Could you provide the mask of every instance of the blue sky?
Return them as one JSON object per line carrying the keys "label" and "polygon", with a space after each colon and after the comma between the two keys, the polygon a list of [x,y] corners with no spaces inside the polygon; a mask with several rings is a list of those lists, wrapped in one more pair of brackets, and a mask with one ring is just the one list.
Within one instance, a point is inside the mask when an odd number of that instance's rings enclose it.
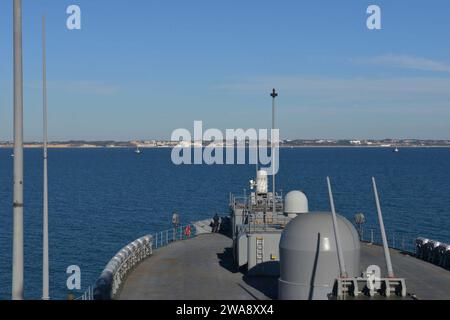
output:
{"label": "blue sky", "polygon": [[[272,87],[279,89],[278,118],[282,138],[450,138],[450,2],[446,0],[422,1],[323,1],[259,1],[89,0],[23,0],[24,21],[25,140],[40,140],[42,135],[41,96],[41,38],[40,25],[42,12],[47,14],[49,117],[49,134],[51,140],[82,139],[168,139],[175,128],[192,128],[194,120],[204,120],[204,128],[267,128],[271,122],[271,104],[269,93]],[[12,139],[12,0],[0,0],[0,140]],[[369,4],[378,4],[382,11],[382,30],[369,31],[366,27],[366,10]],[[82,12],[82,30],[66,30],[66,7],[72,4],[80,5]]]}

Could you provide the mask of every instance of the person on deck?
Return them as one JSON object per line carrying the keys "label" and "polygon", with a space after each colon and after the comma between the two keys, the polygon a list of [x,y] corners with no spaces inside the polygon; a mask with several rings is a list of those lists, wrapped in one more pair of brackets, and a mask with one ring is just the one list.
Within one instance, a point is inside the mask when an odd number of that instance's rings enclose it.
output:
{"label": "person on deck", "polygon": [[219,231],[220,219],[217,213],[216,213],[214,217],[213,218],[213,226],[212,231],[213,233],[217,233]]}

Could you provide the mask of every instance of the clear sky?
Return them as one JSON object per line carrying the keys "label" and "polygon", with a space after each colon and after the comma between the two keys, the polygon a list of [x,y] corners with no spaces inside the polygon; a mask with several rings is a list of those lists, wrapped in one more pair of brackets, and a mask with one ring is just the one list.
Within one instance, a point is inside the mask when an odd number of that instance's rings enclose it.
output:
{"label": "clear sky", "polygon": [[[194,120],[203,120],[205,128],[268,128],[271,123],[271,101],[269,94],[272,87],[279,89],[278,118],[282,138],[450,138],[450,4],[448,0],[419,1],[411,0],[383,1],[343,0],[315,1],[159,0],[23,0],[24,39],[25,140],[40,140],[42,135],[41,96],[41,13],[47,14],[49,118],[50,140],[83,139],[168,139],[175,128],[192,128]],[[0,0],[0,140],[12,139],[12,0]],[[82,12],[82,29],[69,31],[66,27],[66,7],[72,4],[80,5]],[[371,4],[380,5],[382,12],[382,30],[368,30],[366,26],[367,8]]]}

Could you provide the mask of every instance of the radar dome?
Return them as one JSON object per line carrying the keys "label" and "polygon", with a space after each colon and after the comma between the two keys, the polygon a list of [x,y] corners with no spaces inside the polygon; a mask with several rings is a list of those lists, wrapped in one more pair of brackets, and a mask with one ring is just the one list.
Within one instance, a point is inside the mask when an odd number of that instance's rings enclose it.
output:
{"label": "radar dome", "polygon": [[[299,215],[288,224],[281,237],[279,245],[280,257],[279,300],[318,300],[327,299],[329,294],[332,293],[335,281],[340,275],[337,250],[331,213],[323,212]],[[337,220],[346,271],[349,277],[356,277],[360,275],[360,243],[358,234],[354,226],[344,217],[337,215]]]}
{"label": "radar dome", "polygon": [[290,217],[295,218],[295,216],[302,213],[306,213],[309,211],[308,208],[308,200],[306,196],[303,192],[296,190],[289,192],[285,197],[284,210],[285,214],[289,216]]}

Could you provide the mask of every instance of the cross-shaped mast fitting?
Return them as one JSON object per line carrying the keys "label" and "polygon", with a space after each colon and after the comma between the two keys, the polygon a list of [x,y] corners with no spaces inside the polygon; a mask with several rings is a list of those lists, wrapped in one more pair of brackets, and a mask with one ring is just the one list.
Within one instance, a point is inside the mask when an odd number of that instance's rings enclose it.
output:
{"label": "cross-shaped mast fitting", "polygon": [[278,94],[274,88],[271,94],[270,94],[272,98],[275,98],[279,95]]}

